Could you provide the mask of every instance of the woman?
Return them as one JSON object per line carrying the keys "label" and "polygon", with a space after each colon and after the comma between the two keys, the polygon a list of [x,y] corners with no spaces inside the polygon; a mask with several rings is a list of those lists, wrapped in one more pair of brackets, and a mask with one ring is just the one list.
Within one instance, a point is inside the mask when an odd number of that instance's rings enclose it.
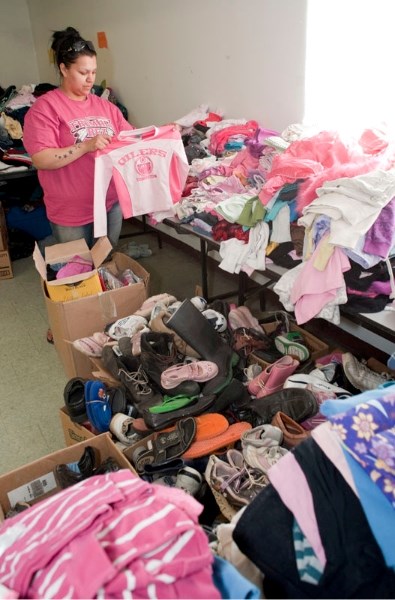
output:
{"label": "woman", "polygon": [[[54,32],[51,47],[61,79],[60,86],[38,98],[25,116],[23,143],[38,171],[39,180],[43,190],[46,210],[56,242],[61,243],[84,238],[90,248],[94,243],[93,232],[94,157],[96,150],[103,150],[120,131],[134,129],[125,119],[116,105],[91,93],[95,80],[97,67],[96,52],[92,42],[83,39],[77,30],[69,26],[66,30]],[[108,191],[106,200],[108,237],[114,248],[117,245],[122,225],[122,215],[113,182]]]}

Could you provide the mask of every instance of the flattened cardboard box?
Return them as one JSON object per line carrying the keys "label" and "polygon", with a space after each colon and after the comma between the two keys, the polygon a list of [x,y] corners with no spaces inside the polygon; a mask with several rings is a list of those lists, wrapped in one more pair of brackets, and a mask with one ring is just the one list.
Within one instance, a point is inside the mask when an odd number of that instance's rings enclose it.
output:
{"label": "flattened cardboard box", "polygon": [[96,332],[103,331],[106,325],[116,320],[133,314],[143,303],[147,299],[149,292],[149,274],[138,262],[123,254],[117,252],[113,254],[111,262],[105,264],[114,274],[130,268],[142,281],[121,288],[66,302],[55,302],[48,297],[45,283],[42,279],[42,285],[47,311],[49,323],[54,339],[55,347],[68,377],[92,378],[92,366],[91,359],[75,349],[71,342],[82,337],[90,336]]}
{"label": "flattened cardboard box", "polygon": [[128,469],[137,475],[131,464],[112,441],[108,433],[104,433],[90,439],[45,456],[33,462],[0,476],[0,504],[4,514],[19,501],[25,501],[33,504],[60,491],[54,476],[54,470],[56,465],[78,461],[82,456],[86,446],[90,445],[99,451],[101,462],[110,457],[114,458],[120,467]]}

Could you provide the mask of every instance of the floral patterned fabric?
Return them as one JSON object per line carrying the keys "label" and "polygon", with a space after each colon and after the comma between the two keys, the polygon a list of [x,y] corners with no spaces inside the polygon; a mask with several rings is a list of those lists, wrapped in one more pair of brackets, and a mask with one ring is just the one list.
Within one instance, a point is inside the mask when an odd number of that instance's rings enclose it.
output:
{"label": "floral patterned fabric", "polygon": [[343,446],[368,474],[370,478],[381,491],[395,510],[395,392],[384,397],[359,404],[346,412],[329,417],[332,429],[337,433]]}

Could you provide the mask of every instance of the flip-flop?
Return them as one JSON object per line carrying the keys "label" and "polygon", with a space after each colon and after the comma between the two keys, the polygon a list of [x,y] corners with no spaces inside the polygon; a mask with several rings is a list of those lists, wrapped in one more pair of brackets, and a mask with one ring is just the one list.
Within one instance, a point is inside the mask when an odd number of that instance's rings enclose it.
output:
{"label": "flip-flop", "polygon": [[148,408],[149,412],[156,414],[166,413],[183,408],[196,400],[198,396],[194,396],[190,397],[180,394],[175,396],[164,395],[161,405],[156,405]]}
{"label": "flip-flop", "polygon": [[204,456],[209,455],[236,442],[240,440],[244,432],[252,428],[250,423],[241,421],[230,425],[226,430],[219,434],[208,439],[193,442],[187,451],[182,455],[183,459],[192,459]]}
{"label": "flip-flop", "polygon": [[216,396],[212,394],[204,396],[202,395],[196,398],[186,406],[176,410],[172,410],[171,412],[157,414],[150,412],[150,410],[145,407],[142,411],[142,416],[146,425],[151,429],[156,431],[170,426],[176,423],[177,420],[191,416],[196,416],[206,412],[211,407],[215,400]]}

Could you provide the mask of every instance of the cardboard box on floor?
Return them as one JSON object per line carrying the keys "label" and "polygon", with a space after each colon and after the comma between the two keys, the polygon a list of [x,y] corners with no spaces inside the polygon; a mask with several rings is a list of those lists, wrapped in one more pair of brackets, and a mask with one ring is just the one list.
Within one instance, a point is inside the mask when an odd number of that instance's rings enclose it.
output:
{"label": "cardboard box on floor", "polygon": [[59,416],[62,427],[65,440],[66,446],[70,446],[92,438],[96,437],[96,434],[83,424],[79,424],[72,421],[65,407],[61,407],[59,411]]}
{"label": "cardboard box on floor", "polygon": [[0,280],[3,279],[8,279],[13,278],[13,273],[10,255],[8,250],[5,250],[0,252]]}
{"label": "cardboard box on floor", "polygon": [[24,501],[34,504],[60,491],[55,479],[54,470],[56,465],[78,461],[82,456],[86,446],[90,445],[98,450],[100,463],[111,456],[121,468],[126,468],[136,474],[131,464],[112,441],[109,434],[103,433],[90,439],[50,454],[1,476],[0,477],[0,505],[4,514],[19,501]]}
{"label": "cardboard box on floor", "polygon": [[141,282],[122,287],[118,289],[102,292],[68,301],[56,302],[51,298],[48,291],[49,282],[42,278],[42,287],[45,299],[49,323],[54,339],[55,347],[68,377],[92,378],[92,364],[90,358],[75,349],[72,344],[74,340],[91,335],[95,332],[103,331],[106,325],[118,319],[133,314],[148,297],[150,274],[136,261],[124,254],[116,252],[112,256],[111,260],[104,264],[114,275],[130,268],[137,276],[141,278]]}
{"label": "cardboard box on floor", "polygon": [[5,216],[4,209],[1,202],[0,203],[0,252],[8,250],[8,233]]}

